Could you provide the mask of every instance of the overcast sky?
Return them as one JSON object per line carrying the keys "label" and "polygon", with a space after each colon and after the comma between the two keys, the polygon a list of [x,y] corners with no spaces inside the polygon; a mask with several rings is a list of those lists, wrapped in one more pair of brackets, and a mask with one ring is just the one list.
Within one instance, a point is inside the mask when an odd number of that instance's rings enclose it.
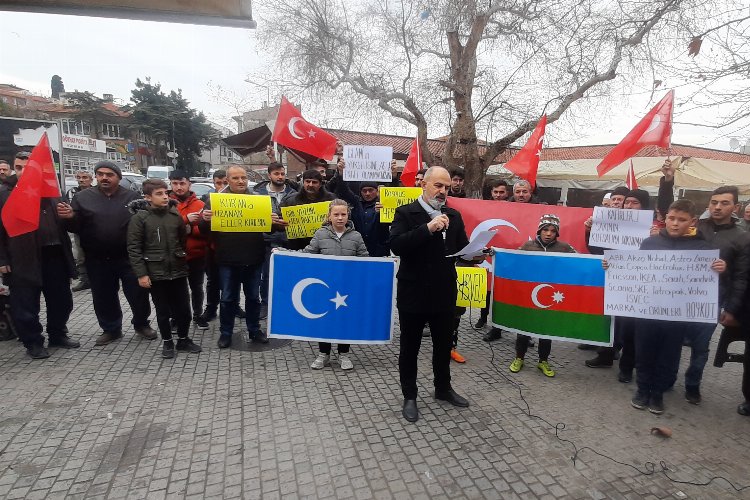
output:
{"label": "overcast sky", "polygon": [[[259,70],[265,57],[257,52],[254,31],[244,29],[69,16],[0,12],[0,83],[11,83],[47,97],[50,93],[50,77],[56,73],[62,77],[66,90],[90,91],[97,95],[109,93],[124,101],[128,101],[136,78],[150,77],[166,91],[180,88],[193,107],[204,112],[211,120],[227,126],[235,112],[232,108],[215,101],[210,90],[210,83],[250,97],[258,108],[266,98],[266,91],[243,82],[248,74]],[[583,131],[579,144],[602,144],[618,142],[649,109],[646,102],[641,106],[623,110],[618,116],[602,121],[592,121],[591,129]],[[729,150],[729,138],[711,129],[675,125],[672,139],[674,143],[695,145]],[[306,116],[310,121],[315,122],[315,116]],[[430,131],[430,136],[441,135]],[[567,146],[578,145],[565,142]]]}

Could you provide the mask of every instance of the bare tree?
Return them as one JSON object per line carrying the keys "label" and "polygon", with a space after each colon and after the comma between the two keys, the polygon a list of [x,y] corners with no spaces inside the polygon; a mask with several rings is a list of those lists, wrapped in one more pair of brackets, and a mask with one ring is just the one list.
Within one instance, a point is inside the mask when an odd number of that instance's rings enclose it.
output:
{"label": "bare tree", "polygon": [[[427,148],[428,124],[447,122],[450,130],[441,160],[445,167],[465,166],[467,193],[479,197],[486,170],[503,151],[534,128],[540,116],[546,112],[550,123],[560,119],[573,104],[606,94],[624,68],[635,73],[648,67],[651,55],[644,43],[647,37],[654,43],[666,43],[654,28],[662,22],[680,23],[690,0],[674,0],[598,2],[593,0],[436,0],[431,2],[380,0],[280,0],[261,14],[266,27],[259,34],[263,46],[274,54],[279,73],[288,85],[324,100],[330,92],[354,94],[375,104],[378,108],[416,128],[425,160],[434,164],[436,160]],[[487,142],[481,140],[482,134],[500,137]]]}

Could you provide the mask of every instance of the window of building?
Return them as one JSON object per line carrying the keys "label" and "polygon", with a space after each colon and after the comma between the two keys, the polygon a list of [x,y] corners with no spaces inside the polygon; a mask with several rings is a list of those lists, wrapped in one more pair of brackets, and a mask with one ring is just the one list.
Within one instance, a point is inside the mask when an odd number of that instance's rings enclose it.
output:
{"label": "window of building", "polygon": [[121,135],[120,125],[116,124],[104,124],[102,127],[102,133],[103,137],[108,138],[123,138],[122,133]]}
{"label": "window of building", "polygon": [[98,158],[94,158],[65,154],[63,157],[64,161],[63,163],[64,173],[67,175],[72,175],[79,170],[91,170],[91,168]]}
{"label": "window of building", "polygon": [[91,132],[91,128],[89,124],[83,121],[71,119],[61,119],[62,125],[63,133],[74,135],[86,136],[90,136]]}
{"label": "window of building", "polygon": [[126,160],[126,155],[118,152],[108,152],[107,155],[107,159],[118,162],[125,162]]}

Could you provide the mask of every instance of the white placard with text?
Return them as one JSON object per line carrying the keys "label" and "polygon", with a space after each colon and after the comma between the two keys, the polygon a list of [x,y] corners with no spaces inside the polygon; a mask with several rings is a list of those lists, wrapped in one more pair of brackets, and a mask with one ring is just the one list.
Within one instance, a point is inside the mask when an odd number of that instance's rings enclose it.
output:
{"label": "white placard with text", "polygon": [[589,241],[589,245],[602,248],[628,250],[637,250],[644,239],[648,237],[653,223],[653,210],[637,210],[600,207],[595,207]]}
{"label": "white placard with text", "polygon": [[393,155],[393,147],[377,146],[345,145],[343,149],[343,156],[345,163],[345,168],[343,176],[344,181],[363,181],[392,182],[391,162]]}

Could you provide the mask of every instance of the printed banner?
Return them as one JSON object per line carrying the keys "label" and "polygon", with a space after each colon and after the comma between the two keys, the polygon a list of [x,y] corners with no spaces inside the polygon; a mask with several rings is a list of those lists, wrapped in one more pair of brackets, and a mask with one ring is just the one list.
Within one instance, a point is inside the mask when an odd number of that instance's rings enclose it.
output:
{"label": "printed banner", "polygon": [[393,157],[393,148],[389,146],[375,146],[345,145],[343,149],[343,156],[345,163],[345,167],[343,177],[343,181],[365,181],[388,182],[392,182],[392,173],[390,164]]}
{"label": "printed banner", "polygon": [[473,307],[482,308],[486,306],[487,286],[487,270],[480,267],[457,267],[457,298],[456,305],[459,307]]}
{"label": "printed banner", "polygon": [[531,252],[495,249],[492,324],[497,327],[519,333],[537,337],[599,345],[612,346],[613,328],[611,318],[604,313],[604,290],[605,274],[600,257],[588,255],[555,253]]}
{"label": "printed banner", "polygon": [[643,240],[648,237],[653,223],[654,210],[637,210],[600,207],[595,207],[593,215],[589,244],[602,248],[626,250],[638,250]]}
{"label": "printed banner", "polygon": [[584,223],[591,215],[592,209],[486,200],[466,199],[449,197],[447,205],[459,211],[464,221],[467,235],[471,241],[481,231],[497,229],[497,233],[489,244],[499,248],[518,249],[528,240],[536,238],[539,219],[542,215],[553,214],[559,217],[561,222],[560,239],[572,245],[578,253],[588,253],[585,237]]}
{"label": "printed banner", "polygon": [[312,237],[317,230],[321,228],[327,218],[330,201],[315,203],[281,208],[282,219],[290,224],[286,228],[287,239],[307,238]]}
{"label": "printed banner", "polygon": [[719,317],[718,292],[719,274],[710,268],[713,261],[719,258],[719,250],[693,251],[643,250],[639,251],[605,251],[604,256],[609,265],[606,275],[605,312],[612,315],[672,321],[685,321],[707,323],[717,323]]}
{"label": "printed banner", "polygon": [[[272,254],[270,268],[270,287],[268,317],[268,336],[274,338],[286,338],[300,340],[355,344],[380,344],[390,342],[392,336],[396,291],[396,262],[391,258],[347,257],[326,256],[292,252],[277,252]],[[368,277],[365,279],[352,279],[352,277]]]}
{"label": "printed banner", "polygon": [[410,203],[417,199],[422,193],[422,188],[414,187],[379,187],[379,196],[380,202],[383,206],[380,211],[380,223],[392,223],[394,218],[396,208],[403,205]]}
{"label": "printed banner", "polygon": [[212,213],[211,222],[211,230],[221,232],[269,232],[271,228],[271,216],[272,210],[271,201],[269,196],[224,193],[210,193],[210,201]]}

